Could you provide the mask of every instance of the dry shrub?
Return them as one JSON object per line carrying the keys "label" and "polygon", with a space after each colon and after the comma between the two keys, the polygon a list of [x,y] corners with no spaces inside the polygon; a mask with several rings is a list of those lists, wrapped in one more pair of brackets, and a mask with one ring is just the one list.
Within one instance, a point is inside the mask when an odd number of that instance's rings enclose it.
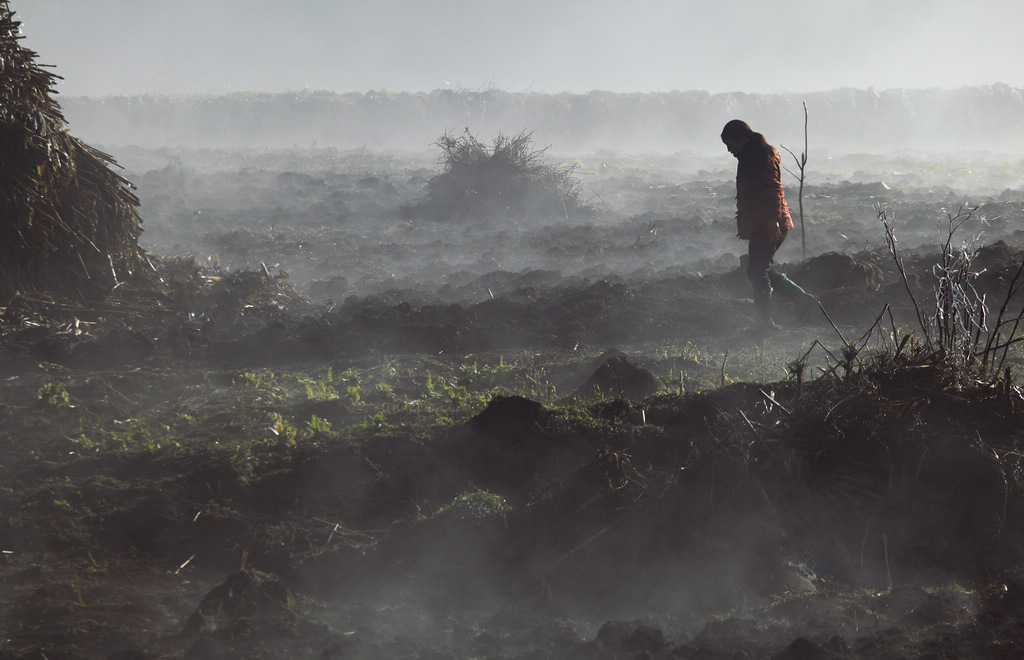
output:
{"label": "dry shrub", "polygon": [[53,82],[59,77],[35,64],[36,53],[21,46],[20,21],[15,20],[6,0],[0,0],[0,211],[5,219],[0,228],[0,301],[8,301],[17,291],[41,291],[79,298],[92,297],[108,291],[145,262],[137,243],[142,224],[137,212],[138,202],[128,182],[107,167],[115,163],[111,157],[90,147],[69,134],[59,105],[51,98]]}
{"label": "dry shrub", "polygon": [[981,232],[958,245],[953,242],[958,231],[976,219],[987,225],[984,215],[976,218],[979,208],[961,207],[955,214],[947,212],[947,226],[940,261],[933,266],[935,304],[931,311],[921,306],[915,296],[894,229],[894,215],[882,207],[876,207],[876,213],[884,228],[887,246],[914,306],[918,323],[928,348],[948,364],[961,379],[969,380],[978,377],[992,384],[1002,378],[1009,380],[1009,349],[1024,340],[1020,333],[1024,312],[1018,294],[1024,286],[1024,260],[1007,286],[995,320],[990,318],[987,296],[974,285],[984,270],[978,270],[975,261],[981,252]]}
{"label": "dry shrub", "polygon": [[546,149],[536,149],[532,141],[532,133],[522,132],[512,138],[499,133],[490,149],[467,130],[460,137],[447,132],[435,143],[441,150],[442,171],[428,179],[426,186],[426,197],[417,210],[420,214],[440,220],[480,217],[574,217],[586,214],[592,210],[580,197],[580,182],[574,175],[574,167],[547,164],[543,157]]}

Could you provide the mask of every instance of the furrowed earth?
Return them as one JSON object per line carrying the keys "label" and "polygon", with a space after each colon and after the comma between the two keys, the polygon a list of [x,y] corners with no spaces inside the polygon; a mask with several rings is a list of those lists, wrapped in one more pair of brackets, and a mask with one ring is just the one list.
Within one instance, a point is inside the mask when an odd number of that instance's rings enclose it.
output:
{"label": "furrowed earth", "polygon": [[[1019,316],[1021,296],[1011,296],[1023,259],[1024,169],[1012,165],[857,156],[834,158],[805,188],[806,257],[799,224],[778,256],[783,270],[820,300],[820,310],[777,306],[778,333],[747,332],[753,310],[734,227],[733,171],[724,160],[595,154],[575,160],[587,214],[428,216],[416,212],[436,163],[430,157],[311,149],[252,153],[125,148],[115,153],[138,189],[150,266],[93,304],[21,294],[0,313],[0,658],[7,660],[206,658],[1011,658],[1024,646],[1024,400],[1017,384],[1020,350],[992,351],[1001,362],[984,378],[928,348],[917,317],[936,313],[936,265],[952,221],[975,209],[952,243],[978,241],[970,281],[995,319]],[[887,249],[880,213],[894,225],[906,278]],[[786,189],[795,216],[798,193]]]}

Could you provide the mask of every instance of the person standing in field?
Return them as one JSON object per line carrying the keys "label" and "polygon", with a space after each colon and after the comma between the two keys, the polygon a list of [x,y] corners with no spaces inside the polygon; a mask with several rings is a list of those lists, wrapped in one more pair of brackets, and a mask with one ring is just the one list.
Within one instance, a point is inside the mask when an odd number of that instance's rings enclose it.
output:
{"label": "person standing in field", "polygon": [[736,221],[739,239],[748,240],[747,274],[752,283],[755,312],[754,330],[769,330],[778,328],[774,321],[773,292],[794,303],[801,317],[817,303],[816,299],[772,266],[775,254],[794,225],[790,215],[781,182],[780,156],[778,151],[766,141],[763,135],[754,131],[743,121],[734,118],[726,124],[721,134],[722,141],[738,161],[736,181],[737,199]]}

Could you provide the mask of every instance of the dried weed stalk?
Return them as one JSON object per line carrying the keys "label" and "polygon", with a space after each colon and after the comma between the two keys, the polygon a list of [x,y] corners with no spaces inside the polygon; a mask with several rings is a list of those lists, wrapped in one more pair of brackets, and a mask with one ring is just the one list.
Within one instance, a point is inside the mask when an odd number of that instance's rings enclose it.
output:
{"label": "dried weed stalk", "polygon": [[799,205],[799,215],[801,234],[801,256],[806,259],[806,234],[804,218],[804,209],[803,200],[806,175],[806,167],[808,156],[808,112],[806,102],[803,102],[804,120],[804,149],[799,158],[796,155],[793,151],[783,145],[779,145],[793,157],[799,172],[799,176],[795,174],[786,167],[786,171],[799,180],[799,191],[798,195]]}
{"label": "dried weed stalk", "polygon": [[957,244],[954,237],[966,224],[975,219],[985,222],[985,218],[976,215],[979,208],[960,207],[956,214],[948,213],[944,236],[941,241],[941,258],[933,267],[935,302],[933,313],[925,314],[911,286],[895,234],[894,215],[884,208],[876,207],[877,216],[884,228],[887,246],[914,306],[918,324],[924,336],[927,349],[948,364],[962,377],[972,374],[986,381],[998,380],[1005,365],[1009,348],[1022,340],[1017,335],[1024,312],[1024,307],[1014,315],[1010,311],[1012,301],[1022,286],[1021,277],[1024,267],[1023,260],[1007,290],[995,323],[990,327],[986,295],[979,292],[975,285],[976,280],[985,271],[975,269],[974,262],[982,245],[980,233]]}

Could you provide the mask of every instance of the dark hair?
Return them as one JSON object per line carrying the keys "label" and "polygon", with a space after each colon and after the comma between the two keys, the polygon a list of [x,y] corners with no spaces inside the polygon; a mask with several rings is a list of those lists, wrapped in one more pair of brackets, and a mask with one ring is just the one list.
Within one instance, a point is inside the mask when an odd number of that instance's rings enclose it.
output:
{"label": "dark hair", "polygon": [[732,140],[736,140],[746,137],[748,138],[755,133],[745,121],[735,119],[728,122],[723,129],[721,135],[721,139]]}
{"label": "dark hair", "polygon": [[763,135],[754,131],[745,121],[735,119],[728,122],[724,127],[721,134],[722,140],[736,140],[744,138],[751,140],[762,150],[769,152],[775,149],[765,140]]}

